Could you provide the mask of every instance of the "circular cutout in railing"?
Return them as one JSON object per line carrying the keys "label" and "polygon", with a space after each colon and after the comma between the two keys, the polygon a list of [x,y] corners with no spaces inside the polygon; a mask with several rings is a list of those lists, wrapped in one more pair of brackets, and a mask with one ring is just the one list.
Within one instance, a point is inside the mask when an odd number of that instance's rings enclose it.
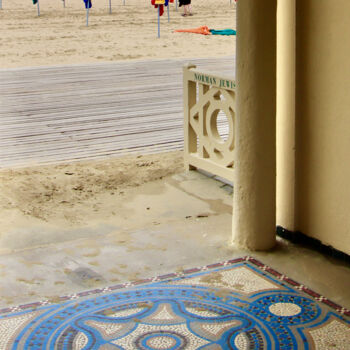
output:
{"label": "circular cutout in railing", "polygon": [[211,116],[210,121],[210,133],[215,140],[219,143],[223,144],[224,143],[228,140],[230,131],[230,127],[228,119],[226,114],[224,111],[217,109],[218,110],[214,110]]}
{"label": "circular cutout in railing", "polygon": [[218,136],[220,136],[221,140],[224,142],[226,142],[228,138],[229,134],[229,124],[228,119],[225,113],[221,109],[216,118],[216,127]]}

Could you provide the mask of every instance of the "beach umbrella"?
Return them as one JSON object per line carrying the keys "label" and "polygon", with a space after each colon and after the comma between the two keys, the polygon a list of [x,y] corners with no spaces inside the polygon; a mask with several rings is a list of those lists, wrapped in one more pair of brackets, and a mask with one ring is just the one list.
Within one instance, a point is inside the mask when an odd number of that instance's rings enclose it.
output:
{"label": "beach umbrella", "polygon": [[151,0],[151,5],[152,5],[157,9],[158,25],[158,38],[160,38],[160,18],[162,15],[164,11],[164,8],[165,0]]}
{"label": "beach umbrella", "polygon": [[109,13],[111,14],[112,13],[111,0],[109,0]]}
{"label": "beach umbrella", "polygon": [[83,0],[85,4],[86,9],[87,9],[92,7],[92,3],[91,0]]}
{"label": "beach umbrella", "polygon": [[170,21],[170,7],[169,3],[173,3],[175,1],[173,0],[165,0],[165,4],[163,4],[167,7],[168,21],[169,23]]}
{"label": "beach umbrella", "polygon": [[88,26],[89,14],[89,10],[92,6],[91,0],[83,0],[85,4],[86,12],[86,26]]}
{"label": "beach umbrella", "polygon": [[40,16],[40,13],[39,0],[33,0],[33,5],[37,4],[37,8],[38,16]]}
{"label": "beach umbrella", "polygon": [[170,21],[169,8],[169,2],[173,2],[175,0],[151,0],[151,5],[152,5],[157,9],[158,19],[158,38],[160,38],[160,18],[163,14],[164,10],[164,6],[166,6],[168,11],[168,22]]}

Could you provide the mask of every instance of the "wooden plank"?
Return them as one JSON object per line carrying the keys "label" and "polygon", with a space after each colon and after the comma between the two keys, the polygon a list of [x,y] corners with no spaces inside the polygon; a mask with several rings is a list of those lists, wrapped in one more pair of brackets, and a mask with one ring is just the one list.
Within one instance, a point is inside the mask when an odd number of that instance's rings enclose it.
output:
{"label": "wooden plank", "polygon": [[[65,66],[23,68],[15,69],[0,69],[0,167],[23,166],[34,161],[39,164],[74,161],[84,159],[96,159],[136,152],[161,152],[183,148],[182,67],[189,59],[133,61]],[[233,76],[234,68],[233,56],[215,59],[190,59],[198,68]],[[227,134],[227,126],[219,121],[218,126],[221,134]]]}

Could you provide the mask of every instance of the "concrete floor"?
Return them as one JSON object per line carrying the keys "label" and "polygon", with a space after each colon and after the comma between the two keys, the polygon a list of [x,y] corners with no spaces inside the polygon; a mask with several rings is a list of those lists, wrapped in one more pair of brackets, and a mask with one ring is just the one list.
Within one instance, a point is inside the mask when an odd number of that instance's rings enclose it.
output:
{"label": "concrete floor", "polygon": [[242,256],[251,255],[292,278],[345,307],[350,308],[350,266],[304,247],[293,245],[279,238],[275,250],[268,252],[252,252],[235,249],[230,243],[232,202],[232,188],[215,179],[207,177],[197,172],[175,175],[131,189],[116,198],[116,202],[123,203],[124,209],[117,212],[113,221],[95,223],[72,229],[62,229],[45,225],[34,227],[22,227],[4,238],[0,243],[2,250],[0,257],[0,308],[47,299],[54,302],[58,296],[158,275],[191,267],[201,266]]}

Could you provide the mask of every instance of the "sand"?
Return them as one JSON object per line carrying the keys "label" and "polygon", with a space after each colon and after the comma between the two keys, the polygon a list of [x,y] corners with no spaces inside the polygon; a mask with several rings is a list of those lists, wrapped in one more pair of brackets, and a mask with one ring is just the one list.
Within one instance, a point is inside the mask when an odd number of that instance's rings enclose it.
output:
{"label": "sand", "polygon": [[174,33],[174,29],[187,28],[193,28],[203,25],[213,29],[235,28],[235,6],[228,0],[192,0],[194,16],[190,17],[181,17],[182,7],[176,13],[174,3],[170,8],[170,24],[167,20],[166,11],[161,19],[161,38],[157,39],[157,12],[150,4],[150,0],[126,0],[126,5],[122,6],[124,0],[112,0],[112,14],[109,14],[109,0],[92,0],[93,6],[90,12],[88,28],[86,25],[85,8],[82,0],[66,0],[66,8],[63,8],[63,0],[40,0],[40,17],[37,16],[37,8],[33,5],[31,0],[3,0],[3,10],[0,10],[0,67],[4,68],[9,67],[42,66],[112,61],[130,59],[176,58],[185,57],[212,57],[232,55],[235,51],[235,36],[208,36],[184,33]]}
{"label": "sand", "polygon": [[[15,169],[4,169],[0,171],[0,210],[2,214],[0,218],[0,234],[19,226],[26,225],[30,222],[34,224],[49,223],[59,227],[76,227],[81,225],[85,226],[97,219],[103,221],[119,213],[113,212],[116,199],[123,201],[124,194],[131,188],[135,189],[142,184],[162,179],[167,176],[183,171],[183,156],[181,151],[160,154],[128,156],[119,158],[112,158],[108,160],[97,160],[53,165],[30,167]],[[35,220],[25,221],[24,217]]]}
{"label": "sand", "polygon": [[[175,5],[171,4],[170,16],[171,22],[167,23],[167,12],[161,19],[161,38],[157,39],[157,13],[148,0],[127,0],[123,7],[123,0],[112,0],[113,13],[109,14],[108,0],[92,0],[93,6],[90,12],[89,27],[85,25],[85,9],[82,0],[67,0],[65,9],[61,0],[40,0],[41,17],[37,17],[37,9],[30,0],[3,0],[0,12],[0,68],[7,68],[104,62],[108,61],[171,58],[204,57],[213,57],[234,55],[236,37],[208,36],[184,33],[173,33],[176,28],[193,28],[204,25],[214,29],[235,28],[235,7],[227,0],[192,0],[194,17],[181,17],[182,7],[175,13]],[[135,196],[140,185],[154,182],[150,195],[163,184],[158,184],[165,177],[183,171],[182,151],[165,154],[136,156],[104,160],[52,165],[0,170],[0,241],[6,236],[17,237],[17,233],[23,228],[51,226],[62,230],[68,227],[87,227],[94,222],[114,222],[113,217],[118,216],[132,226],[128,210],[122,207],[123,202]],[[121,211],[116,214],[115,208]]]}

